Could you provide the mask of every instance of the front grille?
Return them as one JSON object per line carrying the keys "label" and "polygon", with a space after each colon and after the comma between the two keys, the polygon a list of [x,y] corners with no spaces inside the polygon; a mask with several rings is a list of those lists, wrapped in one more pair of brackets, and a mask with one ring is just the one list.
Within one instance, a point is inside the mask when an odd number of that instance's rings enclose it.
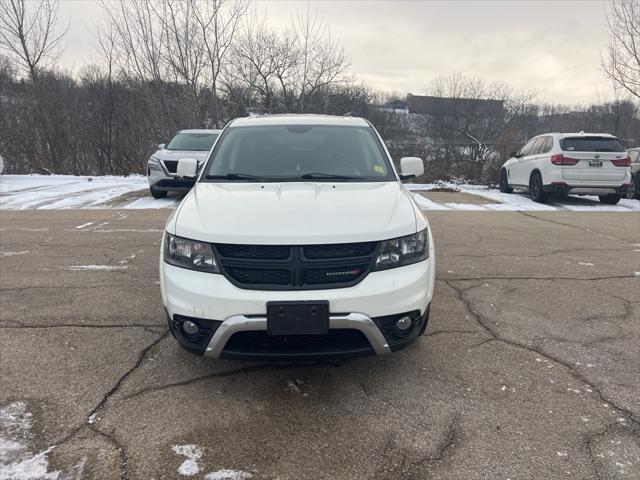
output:
{"label": "front grille", "polygon": [[177,171],[177,167],[178,161],[176,160],[164,160],[163,162],[167,172],[172,173],[176,173]]}
{"label": "front grille", "polygon": [[374,351],[366,337],[361,331],[353,329],[331,329],[328,334],[316,335],[270,335],[265,331],[249,331],[237,332],[231,336],[224,349],[222,356],[245,355],[299,356],[314,355],[347,355],[356,353],[369,354]]}
{"label": "front grille", "polygon": [[240,288],[260,290],[279,290],[339,288],[355,285],[369,273],[377,251],[378,242],[353,243],[299,246],[271,245],[214,244],[223,274],[233,283]]}
{"label": "front grille", "polygon": [[304,254],[307,259],[316,259],[339,258],[365,256],[370,256],[377,246],[377,242],[361,242],[363,243],[340,244],[314,245],[304,246],[303,249]]}
{"label": "front grille", "polygon": [[265,284],[288,285],[291,283],[291,271],[284,269],[258,269],[230,267],[226,269],[226,273],[240,283],[245,284]]}
{"label": "front grille", "polygon": [[251,245],[217,244],[217,248],[220,254],[226,258],[251,259],[274,260],[281,260],[289,258],[291,247],[280,245]]}

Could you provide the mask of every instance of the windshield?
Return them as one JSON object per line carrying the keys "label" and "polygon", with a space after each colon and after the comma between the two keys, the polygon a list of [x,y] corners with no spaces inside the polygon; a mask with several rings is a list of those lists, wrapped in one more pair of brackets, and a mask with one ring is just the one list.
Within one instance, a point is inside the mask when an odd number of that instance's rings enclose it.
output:
{"label": "windshield", "polygon": [[217,133],[185,133],[177,133],[165,148],[169,150],[202,151],[206,151],[210,150],[218,135]]}
{"label": "windshield", "polygon": [[594,137],[569,137],[561,140],[561,148],[565,151],[588,152],[624,152],[625,150],[622,144],[616,138],[600,137],[592,136]]}
{"label": "windshield", "polygon": [[226,130],[211,155],[203,177],[205,181],[361,181],[379,182],[397,180],[378,138],[371,127],[299,125],[265,125],[249,127],[231,127]]}

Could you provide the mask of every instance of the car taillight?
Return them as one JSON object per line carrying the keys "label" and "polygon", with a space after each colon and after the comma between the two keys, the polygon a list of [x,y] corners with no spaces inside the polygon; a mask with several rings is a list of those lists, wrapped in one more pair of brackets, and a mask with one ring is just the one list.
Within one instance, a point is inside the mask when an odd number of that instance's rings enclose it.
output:
{"label": "car taillight", "polygon": [[611,160],[613,165],[616,166],[623,167],[627,167],[631,165],[631,160],[630,156],[625,157],[627,158],[617,159]]}
{"label": "car taillight", "polygon": [[579,159],[567,157],[562,154],[555,154],[551,156],[551,162],[555,165],[575,165],[578,163]]}

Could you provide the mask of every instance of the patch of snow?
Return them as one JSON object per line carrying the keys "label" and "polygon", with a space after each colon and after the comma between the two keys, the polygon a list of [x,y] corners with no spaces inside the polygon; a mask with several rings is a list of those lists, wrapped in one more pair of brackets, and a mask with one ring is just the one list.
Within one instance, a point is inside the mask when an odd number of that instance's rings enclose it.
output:
{"label": "patch of snow", "polygon": [[417,205],[423,210],[447,210],[449,209],[445,206],[432,201],[424,196],[417,194],[412,194],[413,198]]}
{"label": "patch of snow", "polygon": [[93,222],[89,222],[82,224],[75,227],[77,229],[82,229],[91,225],[93,225]]}
{"label": "patch of snow", "polygon": [[93,413],[88,417],[87,422],[90,424],[94,424],[96,420],[96,413]]}
{"label": "patch of snow", "polygon": [[[562,210],[585,211],[614,211],[618,212],[633,211],[640,211],[640,201],[622,199],[617,205],[605,205],[600,203],[598,197],[586,196],[569,196],[565,198],[552,198],[550,203],[544,204],[534,202],[528,195],[521,193],[506,194],[483,185],[456,184],[448,182],[441,182],[433,184],[406,184],[405,187],[409,190],[419,207],[424,210],[475,210],[512,211],[557,211]],[[430,200],[416,192],[443,189],[482,197],[495,202],[481,205],[448,203],[442,204]]]}
{"label": "patch of snow", "polygon": [[213,472],[211,472],[205,475],[204,480],[249,480],[253,478],[252,474],[248,472],[227,469],[223,469]]}
{"label": "patch of snow", "polygon": [[300,394],[301,392],[300,385],[302,385],[302,381],[301,381],[297,379],[295,381],[289,380],[287,380],[287,389],[292,392],[295,393]]}
{"label": "patch of snow", "polygon": [[170,198],[166,197],[161,199],[156,199],[152,197],[144,197],[137,199],[126,205],[122,208],[129,209],[140,209],[171,208],[175,208],[179,204],[179,200],[175,198]]}
{"label": "patch of snow", "polygon": [[556,452],[559,457],[566,457],[568,456],[567,452],[563,451],[558,451]]}
{"label": "patch of snow", "polygon": [[25,402],[17,401],[0,408],[0,480],[62,480],[77,479],[81,478],[86,458],[82,459],[80,463],[71,468],[67,475],[63,475],[61,471],[49,471],[49,466],[47,456],[56,446],[53,446],[34,454],[27,445],[32,438],[32,414],[28,411]]}
{"label": "patch of snow", "polygon": [[68,266],[60,267],[61,269],[71,271],[106,271],[119,270],[123,270],[129,268],[126,266],[122,266],[100,265],[78,265],[74,266]]}
{"label": "patch of snow", "polygon": [[193,476],[199,474],[199,469],[197,461],[202,457],[202,452],[201,448],[193,444],[188,444],[184,445],[173,445],[172,450],[177,454],[188,458],[178,467],[178,474],[185,476]]}
{"label": "patch of snow", "polygon": [[0,252],[0,257],[6,257],[24,254],[29,253],[29,251],[21,251],[19,252]]}
{"label": "patch of snow", "polygon": [[576,264],[583,266],[595,266],[595,264],[588,262],[579,262]]}

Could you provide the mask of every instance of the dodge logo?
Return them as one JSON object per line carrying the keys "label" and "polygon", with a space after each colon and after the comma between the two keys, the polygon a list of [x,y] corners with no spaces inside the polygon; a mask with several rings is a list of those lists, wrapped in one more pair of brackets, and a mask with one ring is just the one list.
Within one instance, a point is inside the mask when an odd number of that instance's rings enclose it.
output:
{"label": "dodge logo", "polygon": [[357,275],[360,273],[360,269],[351,269],[353,270],[340,271],[330,272],[326,272],[326,276],[334,276],[353,275]]}

